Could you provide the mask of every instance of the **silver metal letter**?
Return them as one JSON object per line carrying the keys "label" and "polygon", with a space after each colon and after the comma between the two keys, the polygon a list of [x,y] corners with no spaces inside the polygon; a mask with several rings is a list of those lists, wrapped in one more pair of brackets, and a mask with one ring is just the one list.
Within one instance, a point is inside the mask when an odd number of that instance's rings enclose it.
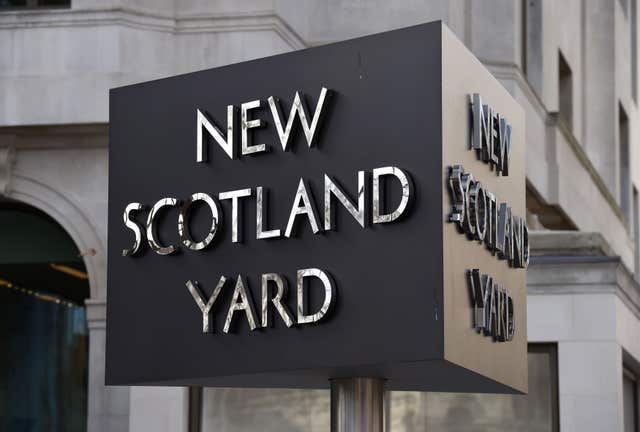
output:
{"label": "silver metal letter", "polygon": [[[297,320],[298,324],[304,324],[316,322],[323,318],[330,308],[334,294],[335,288],[329,275],[320,269],[314,268],[307,269],[302,269],[297,271]],[[312,276],[320,279],[324,286],[324,301],[320,310],[313,314],[309,315],[306,314],[306,303],[304,293],[304,277],[312,277]]]}
{"label": "silver metal letter", "polygon": [[509,162],[511,150],[511,126],[504,118],[500,118],[500,152],[498,166],[498,172],[503,176],[509,176]]}
{"label": "silver metal letter", "polygon": [[512,228],[513,220],[510,207],[505,203],[501,203],[499,208],[498,223],[498,228],[496,249],[499,253],[498,254],[499,258],[507,260],[513,260],[513,235]]}
{"label": "silver metal letter", "polygon": [[491,109],[488,105],[483,105],[482,100],[479,94],[475,93],[472,96],[472,148],[478,152],[479,158],[488,163],[489,157],[489,148],[491,145],[492,116]]}
{"label": "silver metal letter", "polygon": [[527,268],[529,263],[530,253],[529,239],[528,236],[529,234],[528,227],[525,220],[523,218],[523,228],[522,226],[523,234],[522,245],[523,251],[523,255],[522,268]]}
{"label": "silver metal letter", "polygon": [[327,231],[333,229],[332,211],[331,200],[331,195],[334,195],[358,223],[364,228],[365,224],[365,199],[364,195],[365,179],[365,175],[364,171],[358,171],[358,208],[356,209],[354,205],[340,188],[329,176],[325,174],[324,179],[324,227]]}
{"label": "silver metal letter", "polygon": [[495,321],[492,330],[492,335],[495,341],[499,341],[500,337],[500,333],[502,324],[502,295],[503,291],[500,285],[496,282],[494,282],[494,298],[495,296],[494,304],[495,310],[494,317]]}
{"label": "silver metal letter", "polygon": [[475,227],[472,221],[470,210],[470,195],[471,185],[475,183],[475,181],[472,174],[468,173],[464,173],[461,178],[462,182],[462,186],[464,197],[464,208],[465,218],[463,226],[464,226],[464,230],[467,234],[468,238],[472,239],[475,238]]}
{"label": "silver metal letter", "polygon": [[514,216],[512,224],[513,228],[513,256],[514,254],[512,265],[517,268],[525,268],[524,261],[524,252],[523,248],[524,244],[524,220],[517,216]]}
{"label": "silver metal letter", "polygon": [[484,334],[488,336],[491,336],[495,334],[494,329],[497,323],[496,320],[496,287],[491,276],[487,275],[482,276],[486,291],[485,292],[485,314],[486,312]]}
{"label": "silver metal letter", "polygon": [[[306,214],[313,232],[315,235],[320,229],[317,222],[318,218],[314,205],[310,199],[307,190],[304,180],[301,177],[292,208],[289,217],[285,233],[285,237],[291,237],[294,224],[296,217],[301,214]],[[301,207],[300,205],[301,200],[303,205]]]}
{"label": "silver metal letter", "polygon": [[[372,191],[373,197],[373,223],[387,223],[395,220],[402,215],[408,206],[412,190],[412,186],[409,174],[396,167],[382,167],[373,169]],[[380,214],[383,210],[380,195],[380,177],[385,175],[393,175],[400,181],[402,188],[402,197],[397,209],[391,213],[387,214]]]}
{"label": "silver metal letter", "polygon": [[499,292],[499,298],[498,315],[500,324],[498,330],[497,340],[502,342],[506,341],[508,330],[507,301],[507,294],[506,290],[501,288]]}
{"label": "silver metal letter", "polygon": [[251,330],[255,330],[257,326],[255,320],[255,312],[250,291],[246,289],[241,275],[238,275],[231,303],[225,321],[223,332],[225,333],[229,333],[232,319],[235,311],[244,311],[246,315],[249,326]]}
{"label": "silver metal letter", "polygon": [[483,284],[483,280],[479,269],[472,269],[467,272],[471,294],[472,302],[474,310],[474,327],[478,332],[485,328],[485,288]]}
{"label": "silver metal letter", "polygon": [[486,221],[487,217],[487,210],[486,195],[483,187],[480,182],[473,182],[469,189],[469,214],[471,222],[474,227],[475,239],[481,242],[483,241],[486,233],[487,223]]}
{"label": "silver metal letter", "polygon": [[280,237],[281,233],[280,229],[270,230],[265,229],[264,225],[267,221],[267,215],[264,210],[264,206],[267,202],[268,194],[268,190],[260,186],[256,187],[256,239],[263,239]]}
{"label": "silver metal letter", "polygon": [[176,251],[176,247],[172,245],[166,246],[162,246],[156,238],[157,236],[155,232],[156,231],[154,221],[155,218],[160,209],[166,206],[176,206],[180,202],[174,198],[163,198],[156,202],[151,209],[148,216],[146,227],[147,240],[152,250],[160,255],[168,255]]}
{"label": "silver metal letter", "polygon": [[494,194],[490,192],[485,190],[486,202],[485,209],[486,207],[486,220],[487,226],[485,236],[485,242],[487,246],[492,253],[495,251],[497,231],[497,213],[496,198]]}
{"label": "silver metal letter", "polygon": [[488,158],[489,168],[493,171],[494,167],[498,167],[498,156],[495,152],[499,152],[500,137],[499,136],[499,128],[500,116],[498,112],[492,110],[491,113],[490,123],[491,121],[490,130],[490,135],[488,139],[489,144],[488,149]]}
{"label": "silver metal letter", "polygon": [[197,153],[196,162],[203,162],[207,161],[207,148],[203,142],[202,128],[203,126],[221,147],[229,157],[230,159],[234,159],[233,131],[234,117],[234,107],[230,104],[227,108],[227,137],[225,138],[215,124],[208,119],[198,108],[197,111]]}
{"label": "silver metal letter", "polygon": [[198,288],[199,284],[198,281],[193,281],[189,280],[185,283],[188,289],[202,313],[203,325],[203,333],[207,333],[213,331],[209,324],[209,317],[211,309],[216,300],[217,299],[226,280],[225,276],[221,276],[220,279],[207,303],[205,304],[202,296]]}
{"label": "silver metal letter", "polygon": [[511,296],[507,296],[507,301],[506,305],[507,313],[506,311],[507,319],[507,329],[506,340],[509,341],[513,340],[515,332],[514,306],[513,298]]}
{"label": "silver metal letter", "polygon": [[477,93],[471,95],[472,123],[472,130],[471,128],[472,135],[471,144],[471,148],[478,151],[482,149],[483,131],[481,125],[485,125],[485,115],[482,102],[482,97]]}
{"label": "silver metal letter", "polygon": [[[213,198],[205,193],[194,193],[184,202],[180,211],[178,218],[178,231],[181,241],[188,249],[195,250],[201,250],[207,247],[211,242],[215,236],[221,221],[217,205]],[[196,201],[202,201],[208,205],[212,214],[212,225],[206,237],[201,242],[195,242],[190,236],[188,224],[188,218],[191,206]]]}
{"label": "silver metal letter", "polygon": [[298,92],[296,92],[289,116],[286,123],[286,127],[283,129],[279,104],[278,100],[272,96],[268,98],[268,101],[283,150],[287,152],[288,143],[294,120],[297,112],[300,119],[305,136],[309,147],[312,147],[315,133],[320,120],[324,103],[329,90],[322,86],[311,125],[309,125],[307,119],[309,117],[303,100]]}
{"label": "silver metal letter", "polygon": [[[286,307],[282,302],[287,294],[287,282],[281,275],[273,273],[266,273],[261,276],[262,294],[261,313],[262,321],[262,327],[269,327],[268,311],[269,301],[273,303],[280,316],[288,328],[294,324]],[[270,298],[269,281],[276,283],[277,290],[276,295],[272,298]]]}
{"label": "silver metal letter", "polygon": [[133,247],[130,249],[122,249],[122,256],[133,256],[139,252],[142,244],[142,235],[143,237],[142,227],[131,218],[131,213],[136,212],[143,210],[145,206],[143,204],[134,202],[127,205],[123,215],[123,219],[125,226],[133,231],[135,237]]}
{"label": "silver metal letter", "polygon": [[241,233],[238,226],[239,224],[239,198],[244,197],[251,196],[252,192],[250,188],[236,190],[219,193],[219,200],[231,199],[232,205],[232,242],[237,242],[241,241]]}
{"label": "silver metal letter", "polygon": [[460,228],[463,228],[465,216],[465,193],[462,184],[462,176],[464,173],[464,169],[462,165],[455,165],[449,169],[449,186],[452,202],[452,210],[449,216],[449,222],[457,222]]}
{"label": "silver metal letter", "polygon": [[248,143],[249,134],[248,130],[252,128],[262,127],[262,122],[260,119],[248,120],[248,111],[251,109],[260,108],[262,101],[260,100],[255,100],[250,102],[244,103],[241,106],[241,131],[242,155],[245,155],[260,152],[264,152],[266,149],[266,144],[250,145]]}

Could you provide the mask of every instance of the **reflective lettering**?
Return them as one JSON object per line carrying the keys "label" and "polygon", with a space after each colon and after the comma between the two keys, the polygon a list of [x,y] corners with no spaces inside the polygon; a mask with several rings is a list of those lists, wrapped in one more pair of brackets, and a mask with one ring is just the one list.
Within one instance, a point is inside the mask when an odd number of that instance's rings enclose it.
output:
{"label": "reflective lettering", "polygon": [[251,295],[251,292],[245,288],[245,284],[241,275],[238,275],[231,302],[225,321],[223,332],[225,333],[229,333],[232,319],[235,312],[240,311],[245,313],[249,327],[252,331],[256,329],[255,312]]}
{"label": "reflective lettering", "polygon": [[188,289],[202,313],[203,327],[203,333],[207,333],[213,331],[209,323],[209,318],[210,312],[216,300],[217,299],[226,280],[225,276],[221,276],[220,279],[206,305],[203,300],[204,296],[200,293],[198,281],[193,281],[189,280],[185,283]]}
{"label": "reflective lettering", "polygon": [[288,144],[294,120],[297,114],[300,120],[307,143],[309,147],[313,146],[316,130],[320,121],[325,101],[329,90],[324,87],[322,87],[311,124],[308,123],[309,116],[304,101],[299,92],[295,93],[294,99],[289,116],[286,122],[286,127],[283,128],[282,116],[278,99],[272,96],[268,98],[268,101],[281,144],[284,151],[288,151]]}
{"label": "reflective lettering", "polygon": [[364,191],[365,175],[364,171],[358,171],[358,205],[357,209],[354,205],[340,188],[329,176],[325,174],[324,179],[324,227],[327,231],[333,229],[333,213],[331,195],[335,196],[342,205],[360,225],[361,227],[365,228],[365,202]]}
{"label": "reflective lettering", "polygon": [[249,129],[261,127],[263,122],[260,119],[248,120],[249,110],[253,109],[260,108],[262,103],[259,99],[249,102],[241,104],[241,133],[242,155],[245,155],[259,152],[263,152],[267,150],[266,144],[249,145]]}
{"label": "reflective lettering", "polygon": [[[409,203],[412,191],[412,186],[409,174],[398,168],[389,166],[391,167],[374,168],[373,173],[372,183],[373,205],[373,224],[391,222],[399,218],[407,208]],[[383,204],[384,200],[380,198],[380,177],[389,175],[397,178],[400,182],[402,189],[402,194],[400,202],[397,208],[392,212],[387,214],[383,214]]]}
{"label": "reflective lettering", "polygon": [[123,216],[123,220],[126,227],[133,231],[134,235],[134,243],[131,249],[122,249],[122,256],[131,256],[135,255],[140,251],[142,243],[143,231],[142,227],[136,222],[132,218],[132,214],[140,211],[144,209],[144,205],[140,203],[134,203],[127,204]]}
{"label": "reflective lettering", "polygon": [[167,246],[162,246],[157,238],[155,223],[155,219],[160,210],[164,207],[171,206],[177,206],[180,202],[174,198],[163,198],[156,202],[151,209],[147,221],[147,240],[149,245],[153,251],[160,255],[168,255],[173,253],[177,250],[175,246],[171,245]]}
{"label": "reflective lettering", "polygon": [[[287,294],[287,283],[283,276],[275,273],[267,273],[262,275],[261,279],[262,295],[261,309],[262,315],[262,327],[268,327],[270,322],[268,313],[269,302],[271,302],[288,328],[294,324],[286,307],[282,302]],[[269,287],[275,285],[277,289],[276,295],[271,297]]]}
{"label": "reflective lettering", "polygon": [[204,127],[209,134],[216,141],[229,157],[230,159],[234,159],[233,127],[234,121],[234,108],[232,104],[227,107],[227,134],[226,139],[222,133],[213,122],[212,122],[197,108],[197,123],[196,127],[197,143],[197,153],[196,162],[207,162],[207,148],[203,141],[202,127]]}
{"label": "reflective lettering", "polygon": [[242,189],[219,193],[219,199],[222,200],[230,199],[232,203],[232,242],[236,243],[241,241],[241,233],[239,229],[239,199],[244,197],[251,196],[252,192],[250,188],[245,188],[247,189]]}
{"label": "reflective lettering", "polygon": [[[297,320],[298,324],[304,324],[316,322],[322,319],[326,314],[331,306],[334,295],[335,288],[331,278],[326,272],[316,268],[297,270]],[[305,298],[305,285],[304,280],[311,277],[319,278],[322,283],[324,288],[324,300],[320,310],[312,314],[308,314]]]}
{"label": "reflective lettering", "polygon": [[313,232],[315,234],[319,232],[318,219],[317,213],[308,193],[304,180],[301,177],[298,187],[285,232],[285,237],[291,237],[295,220],[297,216],[302,214],[306,215],[308,219]]}

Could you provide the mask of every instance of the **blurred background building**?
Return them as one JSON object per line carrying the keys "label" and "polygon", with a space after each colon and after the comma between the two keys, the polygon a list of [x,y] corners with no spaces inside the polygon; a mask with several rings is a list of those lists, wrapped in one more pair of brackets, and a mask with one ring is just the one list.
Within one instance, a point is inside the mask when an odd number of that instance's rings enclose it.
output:
{"label": "blurred background building", "polygon": [[329,391],[104,387],[109,88],[237,62],[435,20],[443,20],[521,104],[526,112],[527,177],[527,220],[532,233],[532,259],[528,274],[529,396],[505,396],[396,392],[389,394],[388,429],[397,432],[424,431],[638,431],[638,377],[640,373],[640,239],[638,190],[640,186],[637,0],[0,0],[0,431],[283,431],[327,431],[329,427]]}

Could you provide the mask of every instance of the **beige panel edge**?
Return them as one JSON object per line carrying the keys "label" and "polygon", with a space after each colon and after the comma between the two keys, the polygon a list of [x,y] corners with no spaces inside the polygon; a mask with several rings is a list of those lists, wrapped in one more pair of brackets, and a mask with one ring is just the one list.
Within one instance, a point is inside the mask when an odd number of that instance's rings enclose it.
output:
{"label": "beige panel edge", "polygon": [[[521,392],[527,392],[528,384],[527,358],[526,279],[525,269],[511,269],[507,263],[492,255],[484,244],[469,240],[459,232],[454,224],[446,222],[451,205],[447,182],[447,168],[454,164],[460,164],[495,195],[499,202],[506,202],[511,206],[514,215],[525,217],[525,154],[524,113],[522,109],[505,89],[453,34],[444,24],[442,30],[442,49],[443,193],[443,248],[444,356],[446,360],[471,370]],[[472,309],[465,276],[465,269],[476,268],[490,275],[509,290],[514,300],[516,333],[513,340],[508,342],[495,342],[489,337],[476,333],[472,327]],[[509,177],[498,177],[488,166],[476,158],[475,152],[469,150],[470,124],[468,93],[479,93],[484,102],[506,117],[512,126],[512,147],[510,173]]]}

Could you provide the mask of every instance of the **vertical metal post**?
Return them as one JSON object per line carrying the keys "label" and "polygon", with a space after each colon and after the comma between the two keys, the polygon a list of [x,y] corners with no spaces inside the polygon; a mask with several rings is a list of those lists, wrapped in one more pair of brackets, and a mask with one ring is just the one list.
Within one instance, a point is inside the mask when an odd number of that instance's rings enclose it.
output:
{"label": "vertical metal post", "polygon": [[383,432],[384,418],[384,380],[377,378],[340,378],[331,380],[331,432]]}

